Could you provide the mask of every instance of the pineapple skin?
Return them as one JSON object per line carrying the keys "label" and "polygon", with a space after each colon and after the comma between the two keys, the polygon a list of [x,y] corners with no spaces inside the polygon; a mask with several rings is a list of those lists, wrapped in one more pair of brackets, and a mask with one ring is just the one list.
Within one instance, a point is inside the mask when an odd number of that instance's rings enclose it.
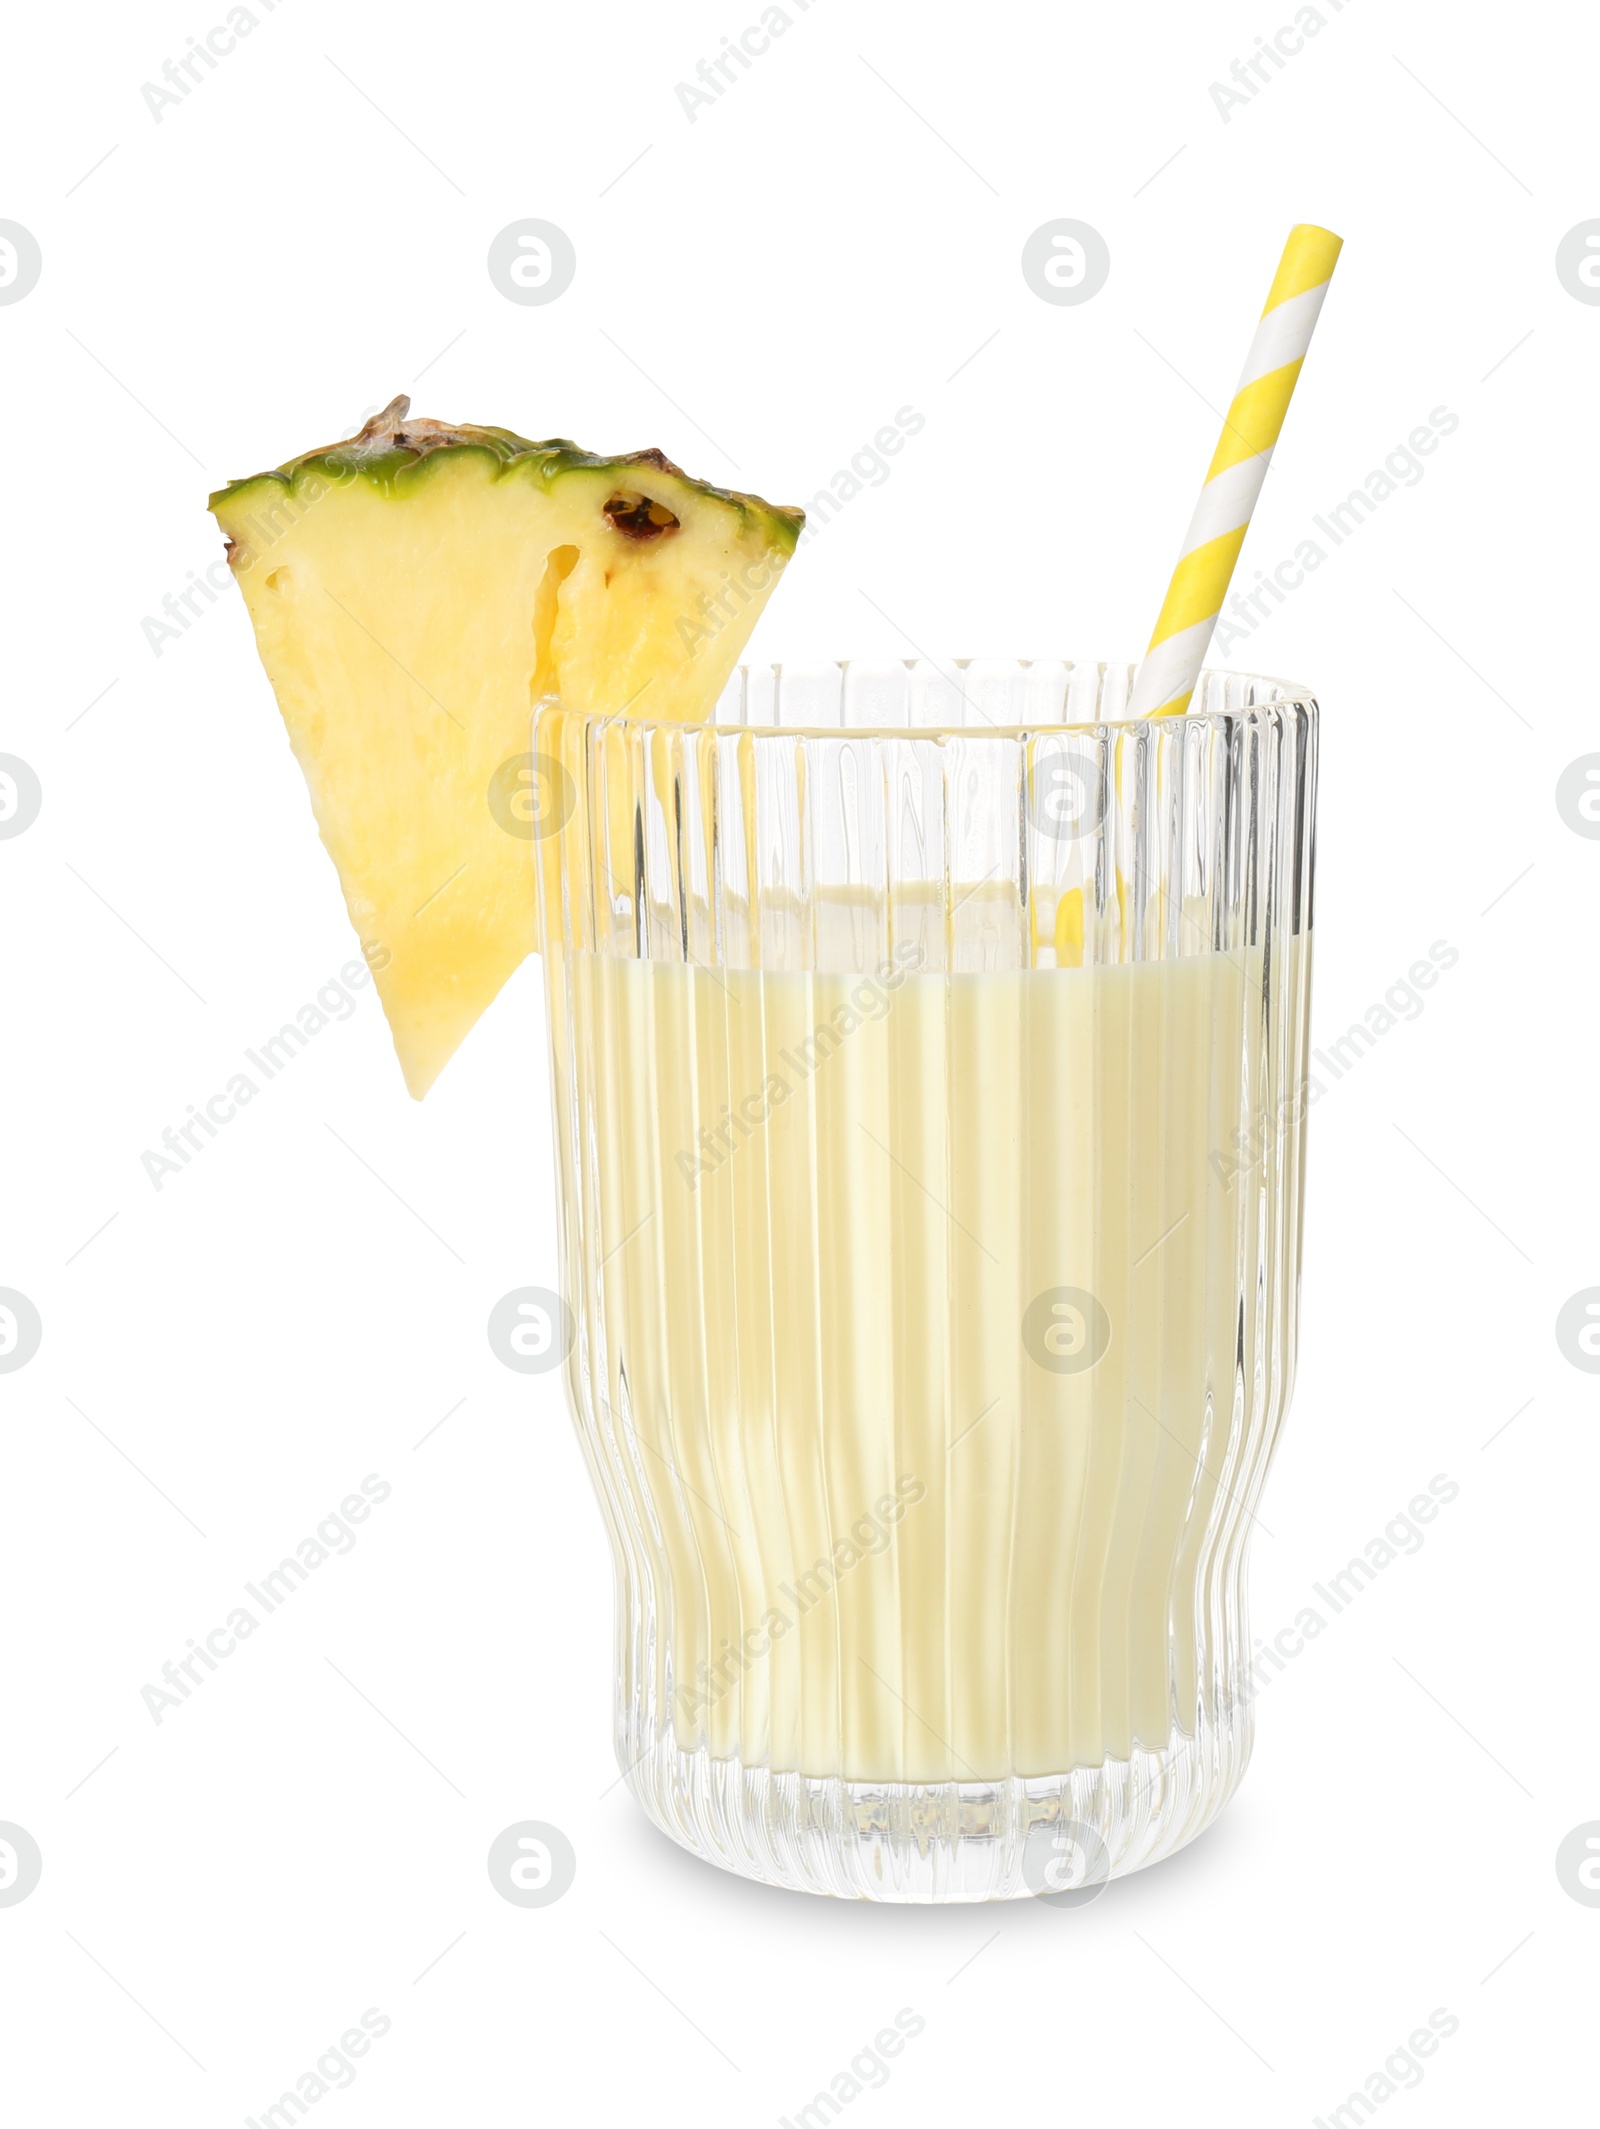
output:
{"label": "pineapple skin", "polygon": [[697,722],[708,716],[798,538],[804,514],[692,480],[657,451],[603,457],[559,439],[533,443],[507,430],[411,421],[399,400],[355,437],[218,491],[210,500],[327,847],[383,1004],[409,1091],[419,1100],[535,941],[534,841],[561,822],[538,814],[530,732],[535,703],[553,700],[589,714],[627,710],[652,722]]}

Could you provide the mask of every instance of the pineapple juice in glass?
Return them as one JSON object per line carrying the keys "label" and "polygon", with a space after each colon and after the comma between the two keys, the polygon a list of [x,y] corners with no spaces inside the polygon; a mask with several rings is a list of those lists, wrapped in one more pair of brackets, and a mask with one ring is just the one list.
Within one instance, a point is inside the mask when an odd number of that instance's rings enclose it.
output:
{"label": "pineapple juice in glass", "polygon": [[1140,1868],[1192,1839],[1237,1786],[1251,1742],[1244,1576],[1252,1513],[1292,1378],[1298,1281],[1315,772],[1316,706],[1305,693],[1259,677],[1206,674],[1185,717],[1129,720],[1127,668],[976,663],[741,670],[702,726],[543,707],[533,737],[544,807],[535,843],[560,1175],[563,1280],[577,1320],[567,1384],[617,1566],[617,1751],[649,1816],[691,1851],[752,1878],[818,1892],[913,1902],[1028,1896]]}

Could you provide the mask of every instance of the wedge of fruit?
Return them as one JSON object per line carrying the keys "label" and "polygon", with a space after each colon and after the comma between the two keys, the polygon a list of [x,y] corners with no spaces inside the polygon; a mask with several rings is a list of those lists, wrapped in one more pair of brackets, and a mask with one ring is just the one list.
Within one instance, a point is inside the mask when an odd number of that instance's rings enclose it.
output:
{"label": "wedge of fruit", "polygon": [[532,443],[506,430],[413,420],[401,396],[352,438],[218,491],[211,499],[313,807],[378,988],[409,1090],[419,1099],[534,943],[533,821],[539,800],[529,741],[534,703],[550,696],[584,712],[628,711],[656,722],[706,718],[794,547],[804,514],[690,479],[656,450],[599,457],[560,439]]}

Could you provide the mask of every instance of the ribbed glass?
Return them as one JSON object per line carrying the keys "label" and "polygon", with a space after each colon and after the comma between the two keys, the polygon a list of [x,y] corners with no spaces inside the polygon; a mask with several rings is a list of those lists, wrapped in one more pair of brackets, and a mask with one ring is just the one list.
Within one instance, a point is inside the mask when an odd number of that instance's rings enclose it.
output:
{"label": "ribbed glass", "polygon": [[1251,1520],[1292,1378],[1300,1246],[1316,714],[1308,695],[1268,679],[1209,673],[1184,719],[1126,722],[1129,669],[1049,663],[920,663],[741,670],[704,728],[540,708],[533,741],[545,802],[536,849],[561,1189],[563,1280],[577,1323],[568,1388],[617,1561],[617,1751],[646,1812],[688,1849],[752,1878],[813,1891],[894,1900],[970,1900],[1042,1893],[1149,1864],[1195,1835],[1238,1784],[1251,1741],[1244,1579]]}

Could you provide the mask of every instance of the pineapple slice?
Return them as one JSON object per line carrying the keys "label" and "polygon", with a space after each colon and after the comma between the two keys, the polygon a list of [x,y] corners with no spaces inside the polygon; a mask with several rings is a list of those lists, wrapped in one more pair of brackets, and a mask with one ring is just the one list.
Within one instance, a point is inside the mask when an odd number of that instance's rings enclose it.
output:
{"label": "pineapple slice", "polygon": [[412,420],[401,396],[351,439],[219,491],[211,499],[316,816],[378,989],[409,1090],[419,1100],[534,943],[533,838],[539,789],[530,754],[533,705],[548,697],[585,712],[630,711],[656,722],[707,718],[796,542],[804,514],[692,480],[657,451],[599,457],[558,439],[535,444],[504,430]]}

